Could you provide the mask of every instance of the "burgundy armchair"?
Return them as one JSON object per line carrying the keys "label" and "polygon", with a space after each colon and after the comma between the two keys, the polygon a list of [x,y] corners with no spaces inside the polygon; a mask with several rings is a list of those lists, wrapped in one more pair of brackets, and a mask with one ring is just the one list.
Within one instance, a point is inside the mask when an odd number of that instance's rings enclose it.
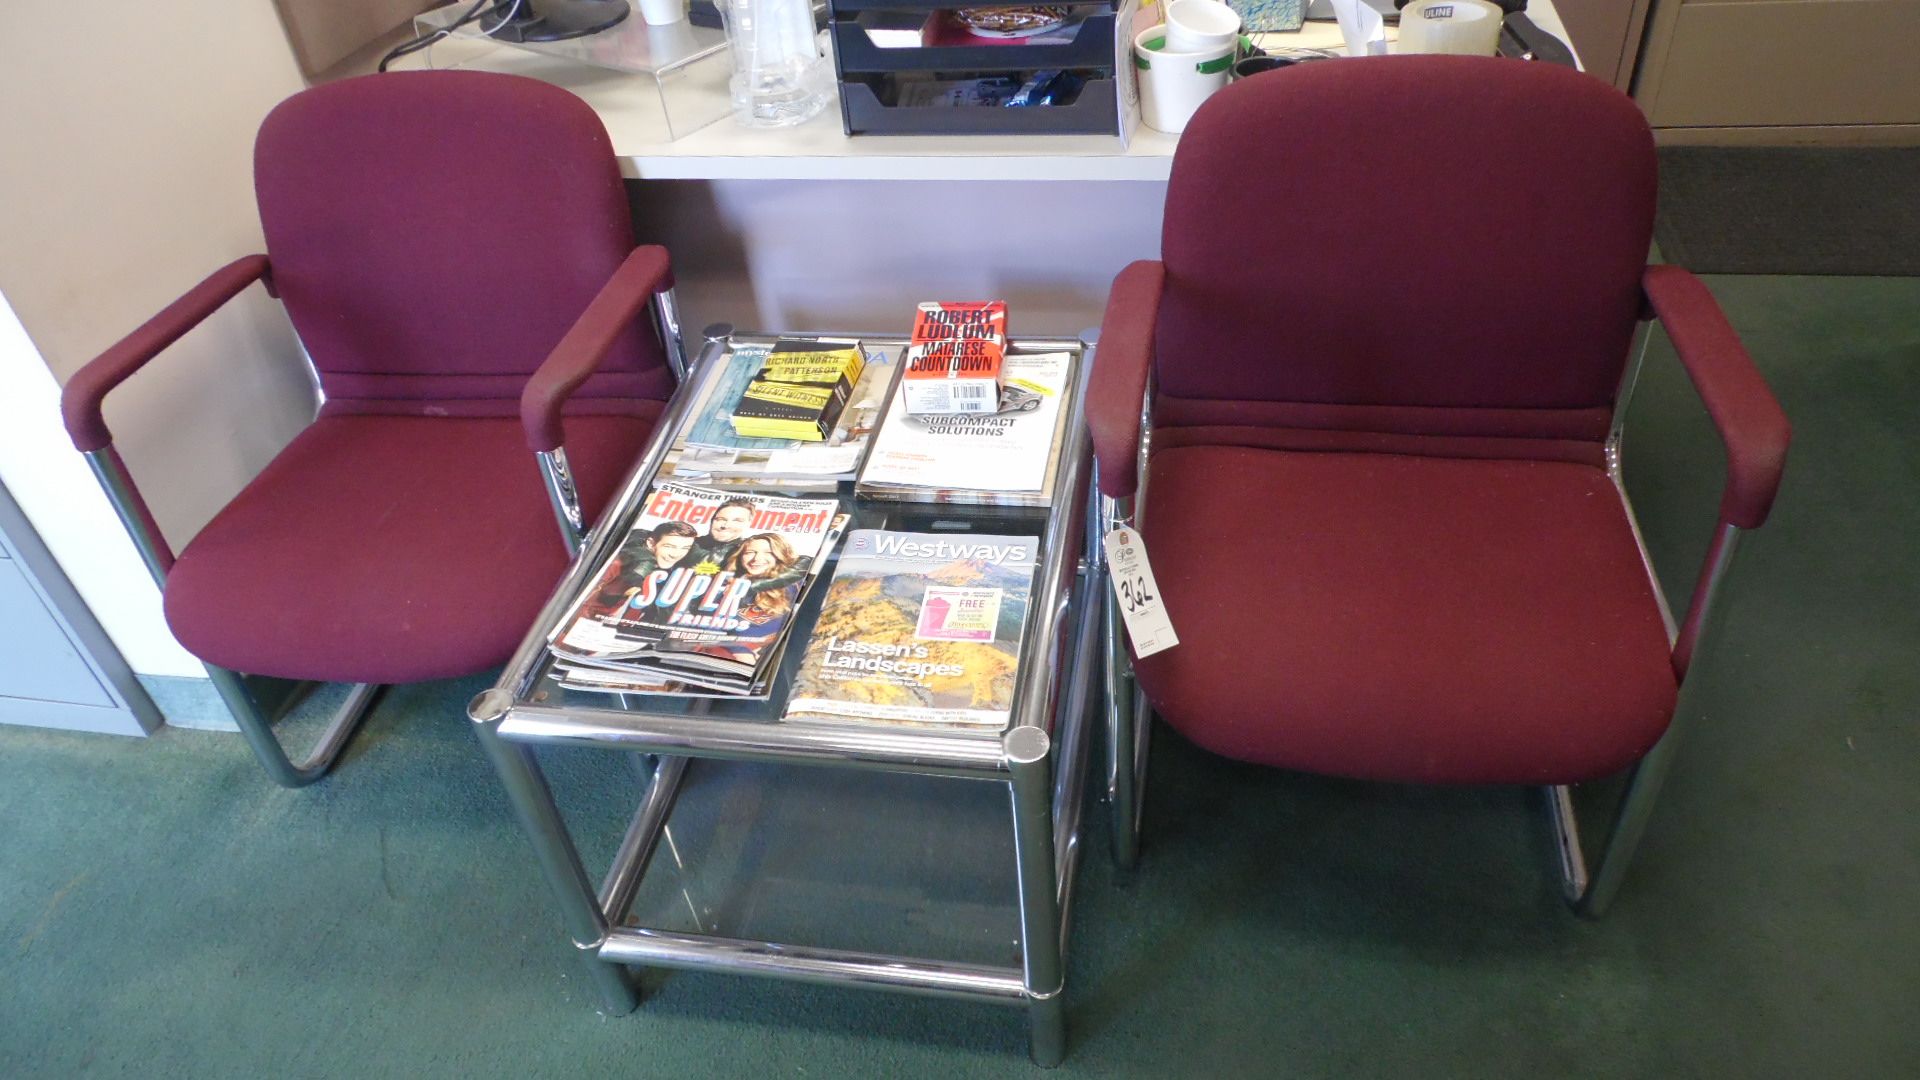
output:
{"label": "burgundy armchair", "polygon": [[[77,373],[63,390],[65,421],[76,446],[88,456],[163,589],[166,618],[180,643],[202,660],[256,755],[277,782],[298,787],[323,775],[385,684],[469,675],[504,662],[532,622],[595,514],[643,448],[684,364],[665,250],[634,245],[628,199],[608,139],[593,110],[567,92],[530,79],[487,73],[442,71],[385,74],[329,84],[292,96],[265,119],[255,145],[255,183],[267,250],[223,268]],[[101,413],[107,393],[233,296],[257,281],[281,299],[310,361],[322,401],[317,418],[174,557],[115,450]],[[239,672],[303,681],[358,683],[309,756],[292,761]]]}
{"label": "burgundy armchair", "polygon": [[[1675,702],[1739,533],[1763,524],[1781,477],[1790,432],[1786,418],[1706,289],[1682,268],[1647,265],[1657,178],[1651,132],[1631,101],[1595,79],[1551,65],[1462,57],[1393,57],[1304,66],[1239,82],[1209,100],[1182,137],[1171,171],[1161,260],[1130,264],[1113,285],[1088,400],[1104,525],[1138,525],[1180,645],[1134,661],[1107,596],[1109,771],[1117,861],[1132,864],[1151,712],[1202,747],[1233,759],[1354,778],[1425,784],[1521,784],[1547,789],[1569,901],[1597,916],[1616,892],[1672,755]],[[1668,611],[1621,484],[1621,426],[1650,318],[1661,320],[1727,447],[1728,477],[1717,530],[1690,607],[1677,625]],[[1568,786],[1625,771],[1632,773],[1602,860],[1589,878]]]}

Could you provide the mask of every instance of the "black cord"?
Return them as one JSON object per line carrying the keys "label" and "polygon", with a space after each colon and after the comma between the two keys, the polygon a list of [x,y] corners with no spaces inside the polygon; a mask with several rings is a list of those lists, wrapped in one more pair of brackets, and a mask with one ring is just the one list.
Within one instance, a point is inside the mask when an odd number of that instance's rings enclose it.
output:
{"label": "black cord", "polygon": [[[393,61],[431,46],[449,35],[455,30],[481,17],[483,8],[503,2],[503,0],[477,0],[458,18],[447,26],[405,42],[391,50],[382,58],[377,67],[378,72],[385,73]],[[513,6],[517,9],[524,0],[513,0]]]}

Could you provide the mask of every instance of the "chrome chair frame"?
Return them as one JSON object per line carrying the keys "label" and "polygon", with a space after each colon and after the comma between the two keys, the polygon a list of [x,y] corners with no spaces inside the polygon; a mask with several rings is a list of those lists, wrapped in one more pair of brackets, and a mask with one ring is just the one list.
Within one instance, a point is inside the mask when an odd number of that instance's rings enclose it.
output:
{"label": "chrome chair frame", "polygon": [[[309,751],[298,759],[293,758],[272,731],[273,723],[291,709],[314,684],[301,684],[276,711],[265,710],[241,673],[203,662],[209,678],[258,762],[276,784],[291,789],[316,782],[330,770],[385,688],[375,683],[354,684]],[[157,585],[164,591],[174,553],[147,513],[145,501],[112,444],[83,454]],[[578,494],[563,448],[535,454],[569,555],[576,553],[586,530]],[[650,306],[656,327],[660,330],[668,363],[677,381],[684,379],[686,364],[672,288],[656,291]],[[325,402],[318,375],[303,345],[301,351],[319,402]]]}
{"label": "chrome chair frame", "polygon": [[[1545,787],[1562,891],[1569,905],[1583,917],[1600,918],[1616,898],[1634,854],[1645,832],[1683,732],[1683,709],[1679,708],[1663,737],[1631,767],[1598,863],[1590,866],[1584,853],[1569,786]],[[1131,657],[1113,590],[1107,586],[1103,556],[1100,561],[1105,617],[1103,637],[1105,713],[1108,733],[1107,780],[1114,862],[1123,871],[1137,865],[1152,709],[1134,678]],[[1671,644],[1674,673],[1680,688],[1711,625],[1710,621],[1742,530],[1724,522],[1716,528],[1683,622],[1675,621],[1625,487],[1622,462],[1625,417],[1651,340],[1652,322],[1641,322],[1622,378],[1604,448],[1605,467],[1627,517]],[[1150,376],[1143,400],[1136,494],[1129,498],[1099,497],[1099,534],[1123,524],[1136,529],[1145,501],[1155,387]]]}

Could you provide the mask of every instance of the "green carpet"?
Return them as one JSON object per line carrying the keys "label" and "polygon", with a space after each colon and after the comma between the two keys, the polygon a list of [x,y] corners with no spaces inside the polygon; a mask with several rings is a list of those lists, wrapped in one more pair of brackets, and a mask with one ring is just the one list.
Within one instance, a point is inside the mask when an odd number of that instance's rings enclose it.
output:
{"label": "green carpet", "polygon": [[[1920,813],[1920,608],[1920,433],[1920,280],[1732,279],[1713,282],[1797,426],[1787,485],[1771,524],[1750,539],[1732,580],[1726,632],[1699,667],[1687,739],[1641,858],[1609,919],[1582,923],[1560,905],[1540,806],[1526,791],[1407,789],[1300,777],[1215,760],[1162,731],[1156,743],[1143,868],[1117,882],[1097,815],[1081,879],[1068,989],[1071,1052],[1060,1076],[1909,1077],[1920,1075]],[[167,729],[147,742],[0,729],[0,1076],[1026,1076],[1024,1018],[1014,1010],[678,973],[649,979],[650,1000],[624,1019],[597,1016],[521,836],[459,713],[480,680],[394,691],[331,780],[301,793],[269,787],[234,736]],[[894,821],[892,786],[842,790],[865,801],[866,818],[836,835],[779,844],[739,831],[764,814],[806,819],[846,777],[811,772],[788,788],[706,784],[709,812],[682,839],[711,839],[727,868],[759,867],[767,883],[744,902],[696,896],[705,879],[689,872],[684,901],[710,918],[767,924],[810,914],[799,898],[844,892],[860,913],[881,908],[864,883],[922,863],[964,895],[978,851]],[[1656,346],[1630,428],[1629,475],[1656,557],[1682,592],[1705,545],[1722,468],[1711,430],[1665,344]],[[605,830],[633,789],[618,758],[572,751],[550,761],[575,820]],[[929,897],[886,923],[861,915],[840,930],[1007,944],[996,917]],[[956,796],[956,827],[989,809]],[[1598,826],[1605,792],[1582,798]]]}

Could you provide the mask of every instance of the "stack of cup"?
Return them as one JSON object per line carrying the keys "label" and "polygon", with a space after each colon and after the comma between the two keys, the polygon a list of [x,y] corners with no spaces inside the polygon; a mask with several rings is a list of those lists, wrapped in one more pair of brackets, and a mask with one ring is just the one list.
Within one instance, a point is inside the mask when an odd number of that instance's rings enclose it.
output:
{"label": "stack of cup", "polygon": [[1133,42],[1144,123],[1163,132],[1180,133],[1205,99],[1227,84],[1239,44],[1240,16],[1220,0],[1175,0],[1167,6],[1165,23],[1140,32]]}

